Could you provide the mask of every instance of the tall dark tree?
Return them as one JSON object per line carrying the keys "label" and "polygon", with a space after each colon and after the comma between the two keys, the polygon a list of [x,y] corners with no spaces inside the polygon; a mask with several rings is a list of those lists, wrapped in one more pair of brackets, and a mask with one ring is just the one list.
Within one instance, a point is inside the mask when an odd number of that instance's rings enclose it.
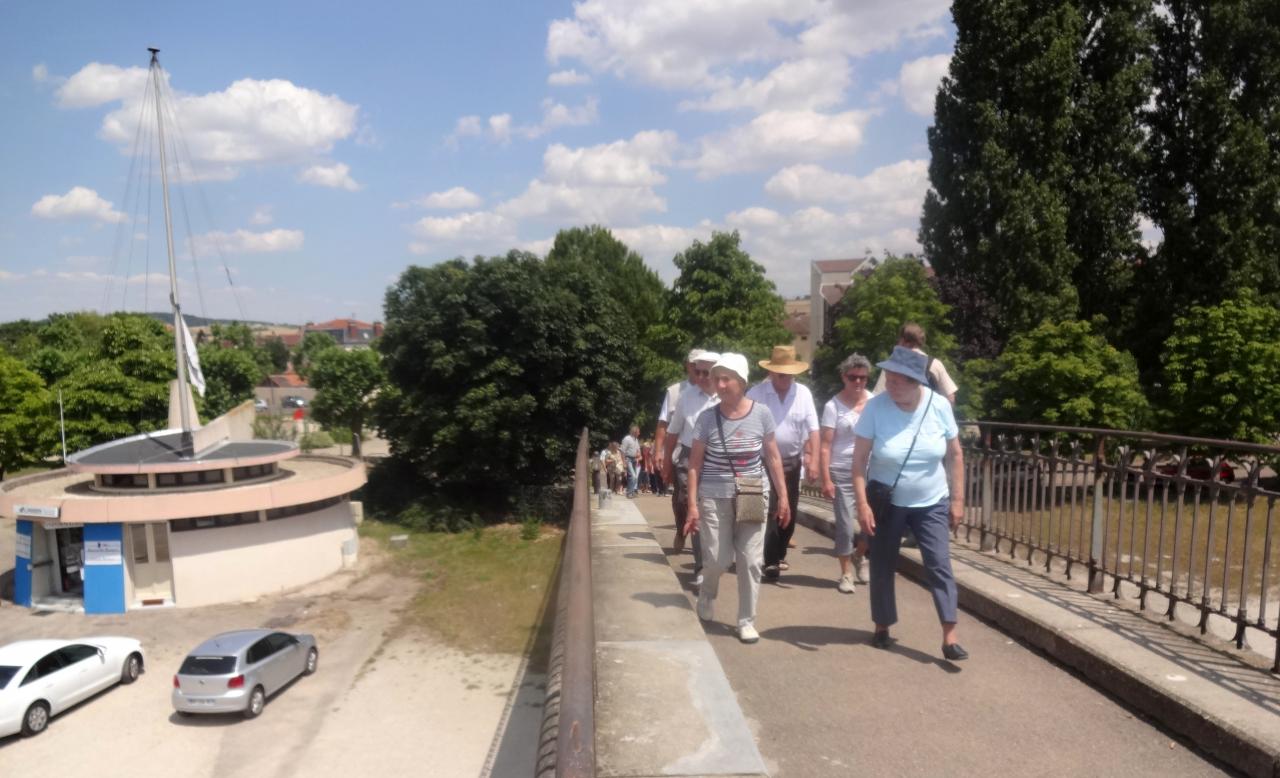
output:
{"label": "tall dark tree", "polygon": [[1134,324],[1133,284],[1135,270],[1147,255],[1139,237],[1138,216],[1141,207],[1139,185],[1144,168],[1142,109],[1149,99],[1151,86],[1151,0],[1080,0],[1077,6],[1084,19],[1076,45],[1080,71],[1073,89],[1072,133],[1068,139],[1068,159],[1072,169],[1067,184],[1068,223],[1067,242],[1078,260],[1072,279],[1078,294],[1080,319],[1097,320],[1111,341],[1120,343]]}
{"label": "tall dark tree", "polygon": [[[635,335],[632,358],[639,366],[640,382],[636,392],[643,398],[654,398],[660,395],[662,387],[680,372],[680,343],[672,345],[662,325],[662,315],[667,303],[668,291],[656,272],[647,265],[642,257],[616,238],[608,229],[596,225],[560,230],[545,260],[553,272],[580,273],[595,275],[618,307],[631,322]],[[641,414],[656,412],[657,402],[647,402],[640,405]],[[634,421],[647,427],[648,418],[626,419],[626,426]]]}
{"label": "tall dark tree", "polygon": [[[1072,103],[1080,72],[1077,44],[1086,23],[1074,2],[1035,3],[1024,0],[993,3],[982,0],[956,0],[952,7],[957,33],[954,55],[935,102],[935,124],[929,131],[931,190],[926,194],[920,236],[927,257],[944,283],[940,285],[945,301],[955,309],[954,321],[963,357],[988,357],[1015,332],[1031,329],[1044,319],[1073,316],[1079,304],[1072,277],[1080,260],[1069,242],[1070,203],[1066,184],[1072,174],[1070,142],[1074,132]],[[975,336],[978,319],[989,321],[995,345]]]}
{"label": "tall dark tree", "polygon": [[1141,366],[1148,375],[1158,370],[1161,346],[1172,331],[1174,317],[1187,314],[1193,305],[1212,306],[1252,288],[1274,303],[1280,295],[1280,6],[1272,0],[1165,0],[1162,13],[1155,16],[1154,103],[1147,115],[1149,165],[1144,188],[1145,209],[1164,236],[1162,243],[1141,274],[1144,316],[1136,338]]}
{"label": "tall dark tree", "polygon": [[767,357],[772,345],[791,343],[791,335],[782,324],[786,307],[773,282],[767,279],[763,266],[752,260],[749,254],[740,248],[740,237],[736,231],[732,233],[714,233],[709,242],[696,241],[673,260],[680,273],[674,285],[665,319],[669,328],[687,338],[680,348],[694,346],[746,353],[750,357]]}
{"label": "tall dark tree", "polygon": [[512,252],[504,257],[451,260],[428,268],[410,267],[388,291],[385,302],[386,328],[379,345],[389,385],[375,408],[376,424],[389,441],[398,467],[417,476],[421,488],[465,493],[468,497],[499,498],[524,485],[549,485],[571,470],[579,431],[585,424],[601,439],[602,431],[617,429],[636,412],[636,366],[631,358],[634,330],[596,275],[553,266],[528,253]]}

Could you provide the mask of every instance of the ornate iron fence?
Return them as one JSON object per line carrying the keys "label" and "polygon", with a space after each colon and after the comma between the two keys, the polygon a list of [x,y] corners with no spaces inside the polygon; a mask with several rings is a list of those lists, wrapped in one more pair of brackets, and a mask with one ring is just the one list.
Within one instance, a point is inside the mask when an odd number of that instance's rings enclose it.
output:
{"label": "ornate iron fence", "polygon": [[595,649],[590,540],[588,434],[585,428],[580,437],[575,468],[573,507],[565,540],[559,579],[554,633],[536,768],[537,778],[589,778],[595,775],[594,737]]}
{"label": "ornate iron fence", "polygon": [[1120,593],[1124,583],[1136,587],[1141,609],[1153,599],[1164,600],[1165,614],[1171,621],[1180,606],[1197,609],[1202,634],[1215,614],[1234,623],[1236,647],[1244,648],[1248,628],[1257,628],[1277,641],[1273,670],[1280,673],[1280,630],[1273,541],[1280,485],[1276,476],[1280,447],[1125,431],[977,421],[963,426],[967,504],[963,531],[970,540],[976,532],[982,548],[1052,568],[1064,567],[1067,578],[1084,571],[1090,591]]}

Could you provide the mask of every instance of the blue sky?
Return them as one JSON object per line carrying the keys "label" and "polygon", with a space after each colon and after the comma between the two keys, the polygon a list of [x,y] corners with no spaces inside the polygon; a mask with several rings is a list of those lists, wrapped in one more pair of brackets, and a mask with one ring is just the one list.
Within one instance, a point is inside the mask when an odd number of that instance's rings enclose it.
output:
{"label": "blue sky", "polygon": [[184,188],[187,214],[174,194],[184,310],[208,315],[295,322],[351,315],[379,320],[384,290],[406,266],[519,248],[544,253],[558,228],[594,223],[606,225],[670,281],[674,254],[715,230],[739,229],[746,248],[787,296],[807,292],[809,260],[914,249],[928,158],[926,139],[934,90],[947,65],[954,38],[947,3],[940,0],[590,0],[579,2],[345,4],[322,2],[167,4],[77,2],[6,4],[0,42],[0,321],[73,309],[165,309],[164,254],[158,188],[140,198],[145,159],[130,180],[130,153],[142,105],[148,46],[159,47],[197,185]]}

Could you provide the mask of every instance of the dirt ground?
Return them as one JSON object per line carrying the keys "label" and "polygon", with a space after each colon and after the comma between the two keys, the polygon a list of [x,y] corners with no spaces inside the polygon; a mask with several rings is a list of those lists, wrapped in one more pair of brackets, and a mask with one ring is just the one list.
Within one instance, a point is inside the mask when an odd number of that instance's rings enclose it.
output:
{"label": "dirt ground", "polygon": [[[133,686],[116,686],[55,718],[46,732],[34,738],[0,738],[0,773],[11,775],[101,776],[106,775],[230,778],[234,776],[475,775],[482,773],[515,687],[519,656],[465,654],[398,626],[399,614],[417,592],[418,582],[389,574],[379,547],[362,539],[359,566],[292,593],[240,604],[191,609],[172,608],[107,616],[36,612],[0,601],[0,644],[37,637],[79,638],[94,635],[124,635],[141,639],[146,655],[146,674]],[[218,632],[247,627],[266,627],[315,634],[320,651],[320,668],[315,675],[298,680],[271,699],[260,718],[250,721],[234,716],[177,717],[170,704],[171,678],[186,653],[203,639]],[[0,520],[0,576],[13,564],[13,521]]]}

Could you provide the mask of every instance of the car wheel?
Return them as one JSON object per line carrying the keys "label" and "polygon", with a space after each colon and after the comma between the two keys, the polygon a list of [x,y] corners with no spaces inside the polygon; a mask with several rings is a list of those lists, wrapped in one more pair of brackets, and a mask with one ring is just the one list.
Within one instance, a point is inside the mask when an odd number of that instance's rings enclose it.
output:
{"label": "car wheel", "polygon": [[308,676],[314,674],[318,665],[318,652],[316,648],[311,648],[308,653],[306,658],[306,662],[303,674]]}
{"label": "car wheel", "polygon": [[142,670],[142,657],[137,653],[131,653],[124,662],[121,673],[120,682],[123,684],[130,684],[137,680]]}
{"label": "car wheel", "polygon": [[24,736],[34,736],[44,731],[47,727],[50,716],[50,709],[47,703],[38,700],[28,708],[23,717],[21,732]]}
{"label": "car wheel", "polygon": [[262,686],[255,686],[250,695],[244,714],[246,719],[252,719],[260,715],[265,705],[265,692]]}

